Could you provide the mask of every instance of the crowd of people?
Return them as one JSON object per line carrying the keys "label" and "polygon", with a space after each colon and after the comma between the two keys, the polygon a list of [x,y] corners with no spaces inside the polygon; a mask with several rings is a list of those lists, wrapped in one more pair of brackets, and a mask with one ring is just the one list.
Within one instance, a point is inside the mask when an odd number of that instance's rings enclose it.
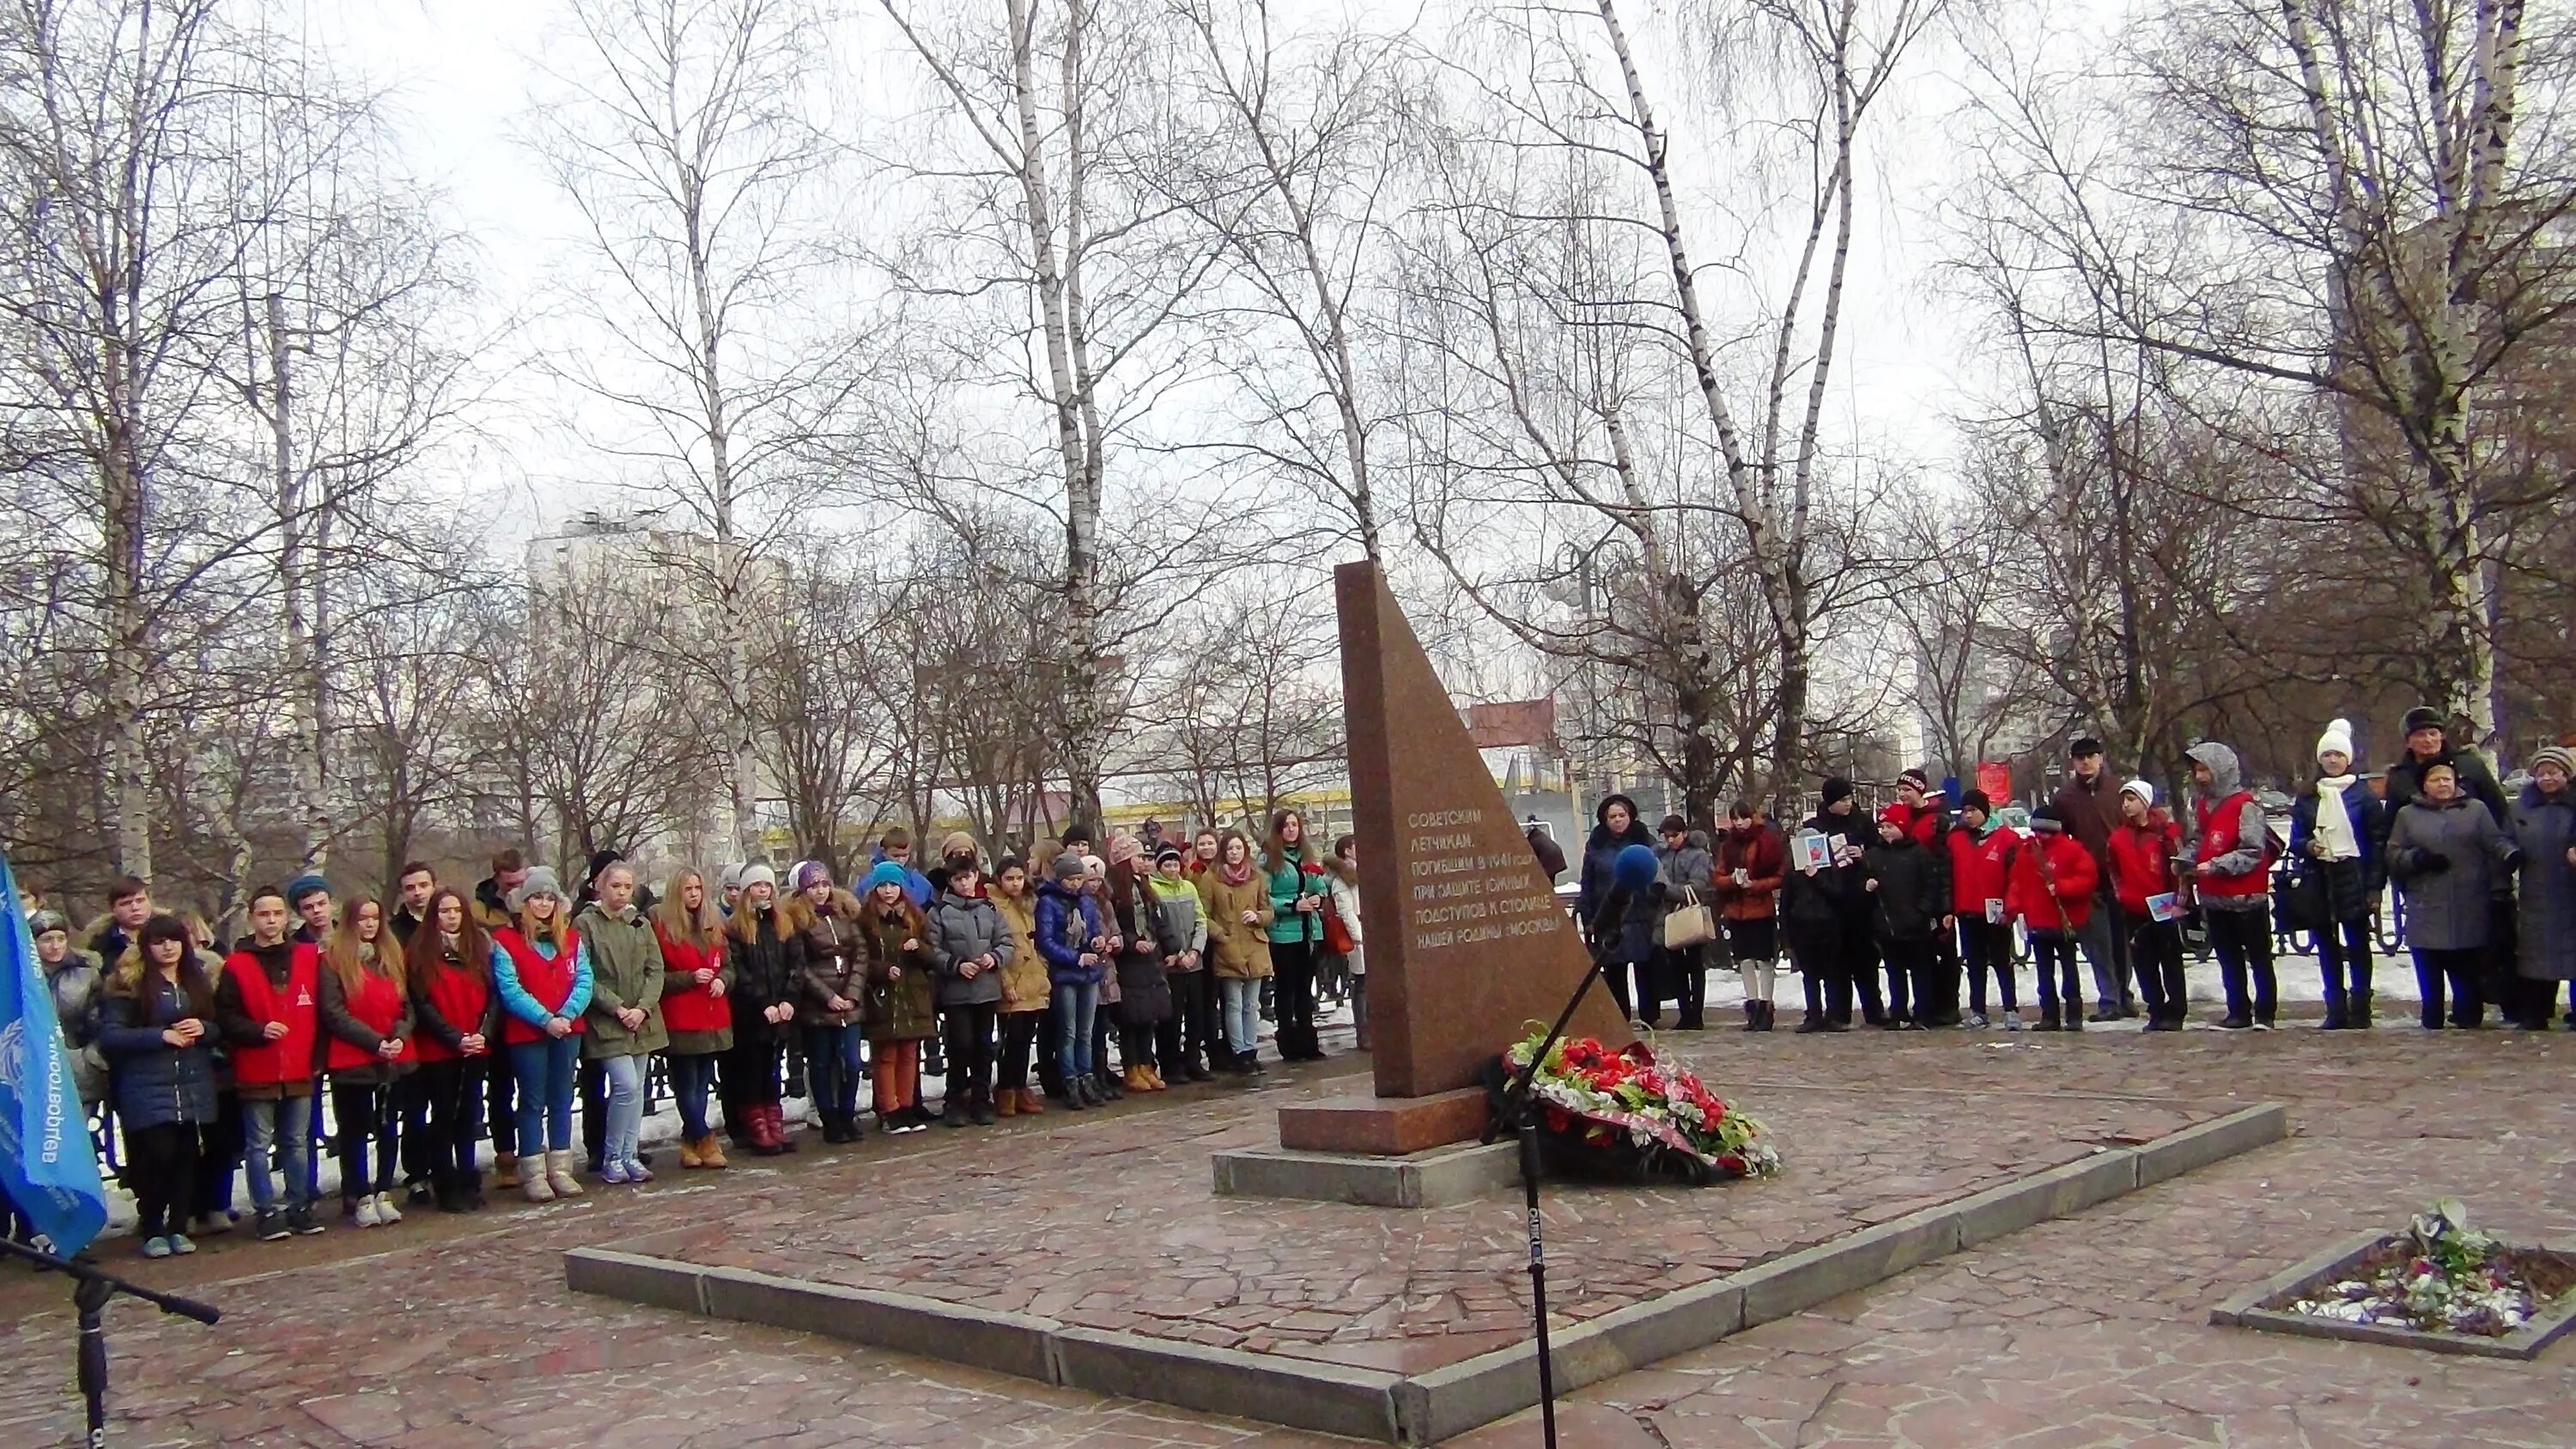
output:
{"label": "crowd of people", "polygon": [[[318,874],[247,893],[247,932],[219,951],[203,921],[158,909],[146,881],[125,877],[79,942],[66,915],[40,906],[28,918],[86,1106],[113,1123],[145,1257],[195,1253],[196,1238],[236,1227],[236,1178],[246,1178],[251,1230],[264,1241],[323,1232],[314,1149],[327,1121],[344,1222],[365,1229],[401,1223],[406,1208],[465,1213],[486,1207],[486,1176],[538,1203],[655,1178],[641,1139],[647,1083],[657,1061],[679,1116],[681,1169],[724,1170],[729,1150],[770,1157],[799,1150],[782,1103],[805,1096],[825,1147],[863,1141],[868,1115],[882,1133],[988,1126],[1005,1117],[1080,1110],[1179,1083],[1260,1076],[1260,1020],[1272,1016],[1281,1059],[1321,1060],[1318,992],[1366,979],[1355,843],[1310,840],[1302,813],[1284,810],[1258,843],[1239,831],[1202,830],[1186,845],[1117,831],[1102,846],[1076,827],[1022,855],[991,859],[971,835],[951,834],[923,870],[908,831],[887,831],[862,878],[845,887],[823,861],[675,869],[652,890],[616,851],[599,853],[576,889],[514,848],[494,855],[489,876],[460,891],[424,862],[403,868],[392,900],[338,898]],[[936,1116],[922,1095],[925,1075],[945,1079]]]}
{"label": "crowd of people", "polygon": [[[220,950],[202,919],[160,910],[146,881],[123,878],[86,932],[41,903],[28,919],[86,1107],[112,1125],[145,1256],[182,1254],[238,1224],[236,1179],[246,1179],[251,1230],[264,1241],[323,1232],[315,1151],[327,1124],[344,1222],[363,1229],[400,1223],[407,1209],[483,1209],[488,1180],[536,1202],[654,1180],[640,1130],[656,1069],[677,1108],[680,1169],[723,1170],[730,1151],[770,1157],[799,1150],[783,1104],[803,1097],[826,1148],[942,1125],[957,1130],[1260,1071],[1259,1025],[1270,1017],[1281,1060],[1321,1059],[1320,996],[1345,993],[1366,1047],[1365,958],[1355,842],[1311,840],[1299,811],[1283,810],[1260,839],[1212,828],[1167,844],[1153,827],[1096,841],[1081,828],[996,860],[969,834],[949,834],[924,869],[905,830],[885,832],[865,873],[845,886],[823,861],[673,869],[651,889],[616,851],[593,856],[577,886],[508,849],[466,890],[419,862],[403,868],[392,899],[340,899],[318,874],[247,893],[245,934]],[[1710,969],[1742,972],[1746,1030],[1772,1031],[1783,946],[1804,984],[1803,1033],[1876,1027],[2067,1030],[2143,1015],[2146,1031],[2183,1030],[2187,942],[2218,957],[2228,1029],[2271,1030],[2278,1020],[2275,923],[2311,936],[2330,1030],[2374,1024],[2372,920],[2393,880],[2429,1029],[2481,1026],[2490,1004],[2519,1029],[2546,1030],[2576,960],[2576,755],[2543,749],[2510,802],[2482,756],[2450,744],[2438,715],[2408,715],[2405,754],[2376,777],[2357,774],[2351,728],[2338,719],[2317,740],[2315,776],[2278,821],[2247,787],[2235,752],[2214,741],[2190,749],[2191,807],[2176,811],[2148,780],[2118,778],[2096,739],[2076,740],[2063,788],[2029,811],[1905,771],[1873,818],[1847,779],[1823,780],[1815,814],[1790,831],[1739,801],[1713,835],[1677,815],[1648,830],[1630,796],[1603,799],[1580,860],[1575,910],[1624,1014],[1702,1030]],[[1613,861],[1632,844],[1655,850],[1652,887],[1620,889]],[[2020,1004],[2017,942],[2034,965],[2036,1020]],[[1568,865],[1535,828],[1531,845],[1552,877]],[[923,1080],[944,1082],[933,1115]]]}
{"label": "crowd of people", "polygon": [[[2215,741],[2188,750],[2190,809],[2174,809],[2150,781],[2112,772],[2099,739],[2076,739],[2062,788],[2026,812],[1969,788],[1950,798],[1909,768],[1874,817],[1860,809],[1852,781],[1825,778],[1814,816],[1784,831],[1751,802],[1736,802],[1714,837],[1678,815],[1649,830],[1626,794],[1601,800],[1581,857],[1576,908],[1623,1010],[1652,1026],[1672,1002],[1683,1030],[1703,1027],[1708,971],[1731,965],[1742,973],[1746,1031],[1773,1030],[1775,971],[1784,942],[1805,988],[1800,1032],[1849,1031],[1855,1019],[1894,1031],[1957,1027],[2069,1031],[2133,1017],[2157,1033],[2185,1029],[2187,945],[2216,956],[2226,1000],[2219,1028],[2269,1032],[2279,1023],[2276,932],[2309,936],[2322,974],[2325,1030],[2374,1025],[2373,922],[2393,881],[2427,1029],[2481,1027],[2491,1005],[2516,1029],[2547,1030],[2563,984],[2576,978],[2576,753],[2553,747],[2535,753],[2519,796],[2509,801],[2482,755],[2451,743],[2438,712],[2419,708],[2404,718],[2405,753],[2375,778],[2358,774],[2351,725],[2334,720],[2315,743],[2316,773],[2279,820],[2249,790],[2236,752]],[[1652,891],[1617,891],[1612,862],[1629,845],[1654,847],[1661,867]],[[2026,944],[2036,990],[2036,1020],[2022,1014],[2015,940]],[[1562,853],[1533,825],[1532,846],[1552,874],[1566,869]]]}

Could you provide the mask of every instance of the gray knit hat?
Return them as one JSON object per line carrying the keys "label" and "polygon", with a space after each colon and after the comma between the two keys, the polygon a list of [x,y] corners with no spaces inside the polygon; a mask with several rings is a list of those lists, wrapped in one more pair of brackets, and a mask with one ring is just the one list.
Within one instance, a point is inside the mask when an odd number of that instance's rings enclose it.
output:
{"label": "gray knit hat", "polygon": [[49,909],[39,909],[28,915],[28,926],[31,938],[54,932],[69,934],[71,928],[67,919],[62,913]]}
{"label": "gray knit hat", "polygon": [[2535,770],[2543,764],[2552,764],[2571,777],[2576,777],[2576,752],[2560,746],[2550,746],[2536,752],[2531,759],[2530,767]]}
{"label": "gray knit hat", "polygon": [[775,889],[776,877],[774,870],[765,863],[755,862],[742,865],[736,877],[736,884],[746,890],[755,885],[767,885]]}
{"label": "gray knit hat", "polygon": [[551,896],[561,900],[562,894],[556,876],[551,869],[539,866],[530,868],[521,884],[509,893],[506,904],[513,913],[521,911],[529,899],[541,896]]}

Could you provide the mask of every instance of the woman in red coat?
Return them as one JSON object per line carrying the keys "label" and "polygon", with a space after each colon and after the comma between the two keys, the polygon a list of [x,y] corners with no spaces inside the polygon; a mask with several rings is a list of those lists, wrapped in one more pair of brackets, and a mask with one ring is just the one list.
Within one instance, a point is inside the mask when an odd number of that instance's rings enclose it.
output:
{"label": "woman in red coat", "polygon": [[2021,922],[2031,945],[2039,986],[2041,1017],[2037,1031],[2061,1030],[2061,998],[2064,1030],[2083,1030],[2082,999],[2077,976],[2076,940],[2089,922],[2099,871],[2090,852],[2064,832],[2064,822],[2052,806],[2042,806],[2032,814],[2033,835],[2014,849],[2006,878],[2006,912]]}

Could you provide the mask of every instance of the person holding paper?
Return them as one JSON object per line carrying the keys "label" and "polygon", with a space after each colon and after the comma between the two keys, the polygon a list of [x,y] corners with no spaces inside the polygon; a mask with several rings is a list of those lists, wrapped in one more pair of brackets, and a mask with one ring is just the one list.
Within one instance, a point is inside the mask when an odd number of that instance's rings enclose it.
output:
{"label": "person holding paper", "polygon": [[1790,869],[1782,891],[1782,912],[1791,948],[1803,975],[1808,1008],[1798,1032],[1849,1029],[1854,989],[1859,992],[1865,1023],[1874,1026],[1890,1026],[1876,979],[1877,957],[1860,869],[1864,849],[1854,815],[1853,784],[1842,777],[1827,777],[1820,789],[1821,808],[1790,841]]}
{"label": "person holding paper", "polygon": [[1951,906],[1968,983],[1970,1002],[1969,1026],[1982,1029],[1992,1024],[1988,1014],[1988,976],[1996,983],[1996,1009],[2007,1030],[2021,1031],[2023,1023],[2018,1010],[2010,931],[2004,908],[2007,863],[2019,837],[1996,818],[1988,795],[1972,788],[1962,796],[1959,825],[1945,834],[1945,846],[1950,859]]}
{"label": "person holding paper", "polygon": [[2187,1012],[2179,901],[2172,865],[2182,846],[2182,832],[2167,812],[2155,805],[2154,786],[2143,780],[2131,780],[2121,787],[2122,820],[2109,839],[2114,899],[2139,987],[2148,1003],[2147,1031],[2182,1030]]}
{"label": "person holding paper", "polygon": [[2038,979],[2041,1016],[2037,1031],[2084,1030],[2083,996],[2076,973],[2076,950],[2094,910],[2097,873],[2092,854],[2065,832],[2065,825],[2053,807],[2044,806],[2032,813],[2032,836],[2016,847],[2007,875],[2007,912],[2020,921],[2030,942]]}

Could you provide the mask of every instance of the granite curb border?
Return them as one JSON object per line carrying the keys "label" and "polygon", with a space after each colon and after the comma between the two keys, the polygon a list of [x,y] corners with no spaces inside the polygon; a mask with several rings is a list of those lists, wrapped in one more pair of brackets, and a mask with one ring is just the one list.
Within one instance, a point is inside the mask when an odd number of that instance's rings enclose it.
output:
{"label": "granite curb border", "polygon": [[[1413,1446],[1435,1444],[1536,1404],[1535,1344],[1526,1342],[1411,1375],[1088,1328],[904,1294],[865,1290],[603,1248],[578,1248],[563,1255],[571,1289],[666,1309],[835,1337],[1089,1392],[1135,1398],[1365,1440]],[[2110,1148],[1974,1195],[1875,1225],[1570,1326],[1552,1335],[1552,1360],[1560,1393],[1599,1382],[1867,1287],[1970,1246],[2090,1207],[2289,1136],[2287,1112],[2280,1104],[2263,1103],[2141,1145]],[[2353,1251],[2348,1245],[2295,1271],[2318,1272]],[[2235,1313],[2279,1289],[2268,1284]]]}
{"label": "granite curb border", "polygon": [[[2213,1325],[2307,1337],[2366,1343],[2429,1352],[2529,1361],[2576,1325],[2576,1296],[2562,1297],[2512,1333],[2494,1337],[2411,1329],[2394,1325],[2352,1323],[2262,1307],[2267,1302],[2300,1289],[2339,1278],[2363,1256],[2399,1235],[2394,1230],[2374,1230],[2355,1235],[2226,1299],[2209,1314]],[[2563,1254],[2576,1254],[2576,1250],[2556,1244],[2525,1245]]]}
{"label": "granite curb border", "polygon": [[1234,1149],[1211,1154],[1213,1190],[1220,1197],[1266,1197],[1398,1208],[1435,1208],[1449,1206],[1518,1184],[1518,1145],[1513,1141],[1485,1144],[1466,1142],[1399,1156],[1367,1156],[1283,1148]]}

